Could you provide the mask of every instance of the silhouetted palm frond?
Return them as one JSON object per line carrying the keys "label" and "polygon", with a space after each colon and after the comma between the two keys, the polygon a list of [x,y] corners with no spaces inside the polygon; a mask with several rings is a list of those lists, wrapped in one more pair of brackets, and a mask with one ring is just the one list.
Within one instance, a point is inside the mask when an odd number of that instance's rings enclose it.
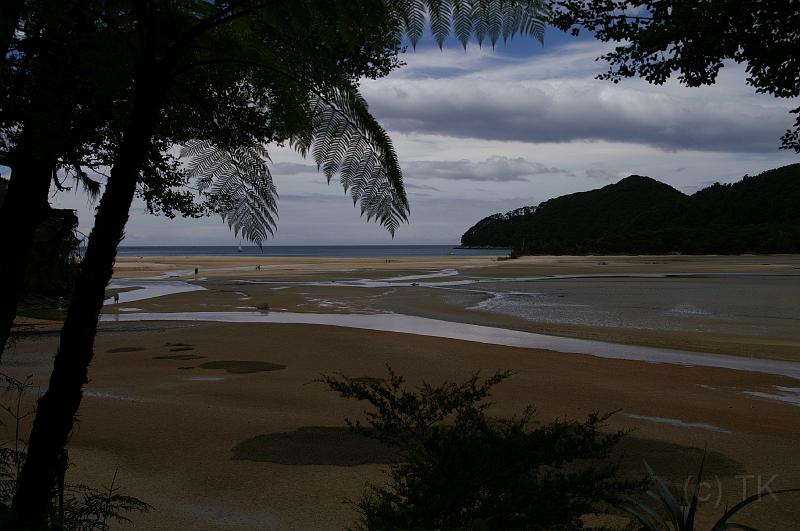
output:
{"label": "silhouetted palm frond", "polygon": [[263,145],[245,145],[230,149],[223,149],[206,140],[194,140],[187,143],[181,151],[181,156],[189,159],[188,166],[189,176],[196,181],[197,190],[205,196],[210,206],[220,214],[222,218],[237,235],[260,246],[266,239],[274,234],[277,212],[277,192],[268,166],[269,156]]}
{"label": "silhouetted palm frond", "polygon": [[295,137],[291,144],[304,156],[310,151],[320,170],[325,174],[329,181],[337,174],[345,190],[369,221],[374,219],[382,224],[393,236],[400,223],[408,220],[409,207],[403,184],[403,177],[394,148],[387,133],[370,113],[366,102],[354,87],[343,86],[310,93],[310,127],[306,134]]}
{"label": "silhouetted palm frond", "polygon": [[388,0],[389,7],[394,11],[402,25],[403,31],[414,47],[423,34],[426,26],[426,20],[430,20],[430,29],[438,45],[442,47],[445,39],[452,32],[465,49],[470,38],[474,37],[481,46],[487,38],[494,48],[501,36],[506,42],[516,35],[531,36],[543,41],[546,22],[549,17],[550,2],[546,0]]}

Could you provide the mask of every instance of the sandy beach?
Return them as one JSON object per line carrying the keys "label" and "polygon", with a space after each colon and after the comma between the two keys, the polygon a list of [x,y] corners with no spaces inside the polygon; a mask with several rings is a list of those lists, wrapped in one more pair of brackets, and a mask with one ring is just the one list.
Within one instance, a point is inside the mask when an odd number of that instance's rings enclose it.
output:
{"label": "sandy beach", "polygon": [[[495,389],[493,412],[507,416],[534,404],[540,421],[561,417],[580,419],[595,411],[614,412],[607,429],[633,430],[620,449],[627,470],[644,470],[643,459],[678,485],[695,472],[704,446],[708,447],[709,500],[701,517],[706,524],[760,483],[775,489],[800,485],[800,382],[791,376],[692,364],[616,359],[579,351],[559,351],[415,334],[316,324],[136,320],[136,314],[186,312],[400,315],[528,333],[668,349],[748,360],[800,364],[800,256],[689,257],[531,257],[507,262],[481,256],[391,260],[224,257],[124,257],[118,261],[108,297],[118,291],[121,303],[106,306],[77,428],[69,445],[73,482],[108,483],[116,468],[124,491],[154,505],[153,512],[134,518],[139,529],[344,529],[356,516],[344,500],[357,498],[365,483],[384,480],[385,460],[368,442],[352,437],[343,429],[345,417],[358,418],[363,405],[341,399],[313,381],[324,373],[383,378],[387,364],[414,383],[463,380],[476,371],[517,370],[516,375]],[[15,376],[33,375],[36,385],[45,386],[59,327],[52,314],[34,312],[19,319],[26,332],[6,354],[0,370]],[[783,504],[767,499],[746,510],[738,520],[764,530],[787,530],[800,525],[800,503],[787,497]],[[627,291],[633,289],[642,296],[635,300]]]}

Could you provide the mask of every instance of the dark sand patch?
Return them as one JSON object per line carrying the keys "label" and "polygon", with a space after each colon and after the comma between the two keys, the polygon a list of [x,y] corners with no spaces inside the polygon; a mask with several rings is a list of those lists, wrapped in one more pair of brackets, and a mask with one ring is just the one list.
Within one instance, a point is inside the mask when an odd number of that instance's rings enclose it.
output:
{"label": "dark sand patch", "polygon": [[260,361],[238,360],[221,360],[219,361],[206,362],[198,366],[201,368],[208,369],[223,369],[229,373],[238,374],[247,374],[251,373],[275,371],[285,369],[286,365]]}
{"label": "dark sand patch", "polygon": [[[327,427],[307,426],[294,431],[259,435],[238,443],[232,450],[232,459],[292,465],[318,465],[351,466],[370,464],[389,464],[397,461],[397,452],[373,439],[356,433],[346,427]],[[639,479],[646,476],[645,460],[664,480],[681,484],[691,477],[695,477],[703,454],[702,449],[679,445],[661,441],[628,437],[621,441],[613,452],[613,456],[620,459],[622,477]],[[704,471],[706,477],[731,477],[745,472],[741,464],[721,453],[709,451],[705,458]]]}
{"label": "dark sand patch", "polygon": [[256,436],[239,443],[232,449],[232,459],[292,465],[318,465],[351,466],[370,464],[388,464],[395,460],[396,453],[377,441],[356,433],[346,427],[327,427],[307,426],[291,432],[274,433]]}
{"label": "dark sand patch", "polygon": [[166,341],[165,346],[170,347],[193,347],[194,345],[186,343],[176,342],[167,342]]}
{"label": "dark sand patch", "polygon": [[188,370],[196,368],[196,366],[182,366],[184,367],[179,367],[176,369],[181,370]]}
{"label": "dark sand patch", "polygon": [[188,346],[183,346],[181,347],[173,347],[169,349],[169,351],[174,352],[189,351],[194,350],[194,347]]}
{"label": "dark sand patch", "polygon": [[[645,439],[629,436],[622,439],[612,452],[615,457],[621,458],[621,473],[627,477],[644,477],[647,472],[645,464],[646,461],[656,474],[668,481],[683,484],[689,477],[696,477],[703,455],[703,449],[675,444],[657,440]],[[723,477],[731,477],[745,472],[743,465],[735,460],[720,452],[714,451],[708,451],[704,462],[703,475],[708,478],[716,476]]]}
{"label": "dark sand patch", "polygon": [[192,360],[203,359],[207,357],[195,354],[176,354],[174,355],[169,355],[155,356],[151,359],[168,360],[177,360],[188,361]]}
{"label": "dark sand patch", "polygon": [[113,348],[106,351],[108,353],[119,353],[136,352],[143,351],[146,349],[142,347],[119,347],[117,348]]}

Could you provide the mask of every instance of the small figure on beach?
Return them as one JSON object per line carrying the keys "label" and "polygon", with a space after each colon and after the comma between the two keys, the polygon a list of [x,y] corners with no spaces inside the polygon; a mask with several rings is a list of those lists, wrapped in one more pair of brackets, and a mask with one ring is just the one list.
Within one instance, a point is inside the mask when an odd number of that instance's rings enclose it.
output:
{"label": "small figure on beach", "polygon": [[261,266],[259,265],[257,265],[256,268],[256,270],[260,271],[261,270]]}
{"label": "small figure on beach", "polygon": [[62,309],[64,305],[65,301],[63,296],[59,296],[57,302],[57,307],[58,309]]}
{"label": "small figure on beach", "polygon": [[196,267],[194,269],[194,276],[196,277],[198,275],[199,269],[200,268]]}
{"label": "small figure on beach", "polygon": [[119,303],[119,294],[117,293],[115,293],[113,299],[114,297],[114,303],[117,304]]}

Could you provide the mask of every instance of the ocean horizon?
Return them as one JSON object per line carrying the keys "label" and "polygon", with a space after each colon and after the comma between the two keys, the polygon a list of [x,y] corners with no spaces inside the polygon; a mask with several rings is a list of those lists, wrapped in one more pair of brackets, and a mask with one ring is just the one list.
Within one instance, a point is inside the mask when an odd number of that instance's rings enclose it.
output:
{"label": "ocean horizon", "polygon": [[288,245],[274,246],[266,245],[261,248],[254,246],[119,246],[117,256],[247,256],[325,258],[388,258],[411,257],[473,256],[501,256],[507,254],[508,250],[495,248],[487,249],[459,249],[452,245]]}

